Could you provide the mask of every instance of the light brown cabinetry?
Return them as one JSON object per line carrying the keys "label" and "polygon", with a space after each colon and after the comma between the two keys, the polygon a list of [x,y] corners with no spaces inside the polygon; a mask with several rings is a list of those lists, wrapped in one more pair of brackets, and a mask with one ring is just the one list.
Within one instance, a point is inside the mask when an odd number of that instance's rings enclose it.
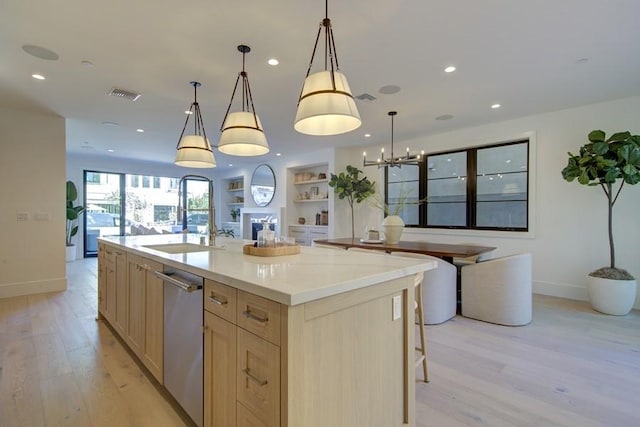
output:
{"label": "light brown cabinetry", "polygon": [[156,271],[162,271],[162,264],[130,253],[127,260],[128,282],[128,326],[124,338],[129,346],[159,382],[163,382],[163,282],[152,273]]}
{"label": "light brown cabinetry", "polygon": [[209,280],[205,280],[205,343],[204,368],[205,426],[212,427],[258,426],[273,427],[280,426],[280,304],[252,294]]}
{"label": "light brown cabinetry", "polygon": [[100,314],[110,321],[110,322],[118,332],[122,332],[126,321],[123,310],[118,311],[118,287],[122,287],[122,283],[126,282],[126,253],[121,250],[109,245],[100,244],[99,249],[99,263],[102,267],[99,271],[99,280],[98,305]]}

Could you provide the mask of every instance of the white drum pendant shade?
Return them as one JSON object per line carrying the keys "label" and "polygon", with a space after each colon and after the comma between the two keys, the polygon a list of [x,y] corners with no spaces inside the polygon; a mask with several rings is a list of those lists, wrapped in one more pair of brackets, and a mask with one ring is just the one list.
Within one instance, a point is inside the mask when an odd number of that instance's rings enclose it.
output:
{"label": "white drum pendant shade", "polygon": [[174,163],[179,166],[195,168],[211,168],[216,167],[216,163],[214,155],[210,147],[210,145],[203,136],[195,135],[184,135],[178,144],[176,156]]}
{"label": "white drum pendant shade", "polygon": [[361,126],[360,116],[346,78],[342,73],[334,71],[335,87],[334,92],[331,76],[331,71],[326,70],[309,75],[305,80],[295,120],[294,129],[301,133],[311,135],[336,135],[352,131]]}
{"label": "white drum pendant shade", "polygon": [[[269,151],[268,143],[259,118],[251,112],[234,112],[228,114],[222,128],[222,132],[218,147],[218,150],[224,154],[238,156],[255,156],[267,154]],[[256,127],[256,120],[258,126]]]}

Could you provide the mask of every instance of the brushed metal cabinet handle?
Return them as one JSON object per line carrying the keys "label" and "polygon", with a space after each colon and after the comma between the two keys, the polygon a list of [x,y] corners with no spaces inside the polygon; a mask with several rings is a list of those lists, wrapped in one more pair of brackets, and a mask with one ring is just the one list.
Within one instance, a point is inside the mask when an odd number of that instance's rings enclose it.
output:
{"label": "brushed metal cabinet handle", "polygon": [[264,386],[268,384],[268,381],[266,380],[262,380],[258,378],[251,373],[248,368],[242,371],[247,377],[256,383],[260,386]]}

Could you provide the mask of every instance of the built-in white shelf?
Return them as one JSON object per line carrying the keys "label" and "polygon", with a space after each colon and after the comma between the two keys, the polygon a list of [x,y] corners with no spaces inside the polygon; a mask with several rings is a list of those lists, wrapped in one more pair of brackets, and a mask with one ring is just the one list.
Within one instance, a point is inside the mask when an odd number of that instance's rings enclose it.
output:
{"label": "built-in white shelf", "polygon": [[320,180],[316,180],[302,181],[294,182],[294,185],[301,185],[319,183],[325,183],[329,181],[326,179],[318,179]]}

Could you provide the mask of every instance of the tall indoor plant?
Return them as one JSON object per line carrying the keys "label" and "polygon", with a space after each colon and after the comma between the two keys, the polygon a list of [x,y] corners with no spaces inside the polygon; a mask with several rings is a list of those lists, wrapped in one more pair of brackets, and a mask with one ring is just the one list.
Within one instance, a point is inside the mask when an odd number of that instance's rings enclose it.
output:
{"label": "tall indoor plant", "polygon": [[371,181],[366,177],[359,177],[362,171],[351,165],[346,165],[346,172],[341,172],[337,175],[331,173],[328,185],[333,188],[339,199],[347,199],[351,210],[351,218],[352,238],[355,238],[354,223],[354,203],[360,203],[375,193],[375,183]]}
{"label": "tall indoor plant", "polygon": [[604,267],[590,273],[588,277],[588,285],[590,301],[595,310],[608,314],[623,315],[629,312],[635,300],[636,288],[636,280],[626,270],[616,267],[613,234],[613,208],[625,184],[634,185],[640,183],[640,135],[631,135],[628,131],[616,133],[607,139],[603,130],[592,130],[588,136],[589,142],[581,147],[578,156],[570,153],[567,166],[562,170],[562,177],[569,182],[577,179],[580,184],[590,186],[600,186],[607,198],[610,263],[608,267]]}
{"label": "tall indoor plant", "polygon": [[78,233],[78,218],[85,210],[84,206],[74,204],[78,197],[77,189],[75,185],[72,181],[66,181],[66,240],[67,256],[66,254],[67,261],[71,261],[75,260],[76,248],[72,242],[72,238]]}

